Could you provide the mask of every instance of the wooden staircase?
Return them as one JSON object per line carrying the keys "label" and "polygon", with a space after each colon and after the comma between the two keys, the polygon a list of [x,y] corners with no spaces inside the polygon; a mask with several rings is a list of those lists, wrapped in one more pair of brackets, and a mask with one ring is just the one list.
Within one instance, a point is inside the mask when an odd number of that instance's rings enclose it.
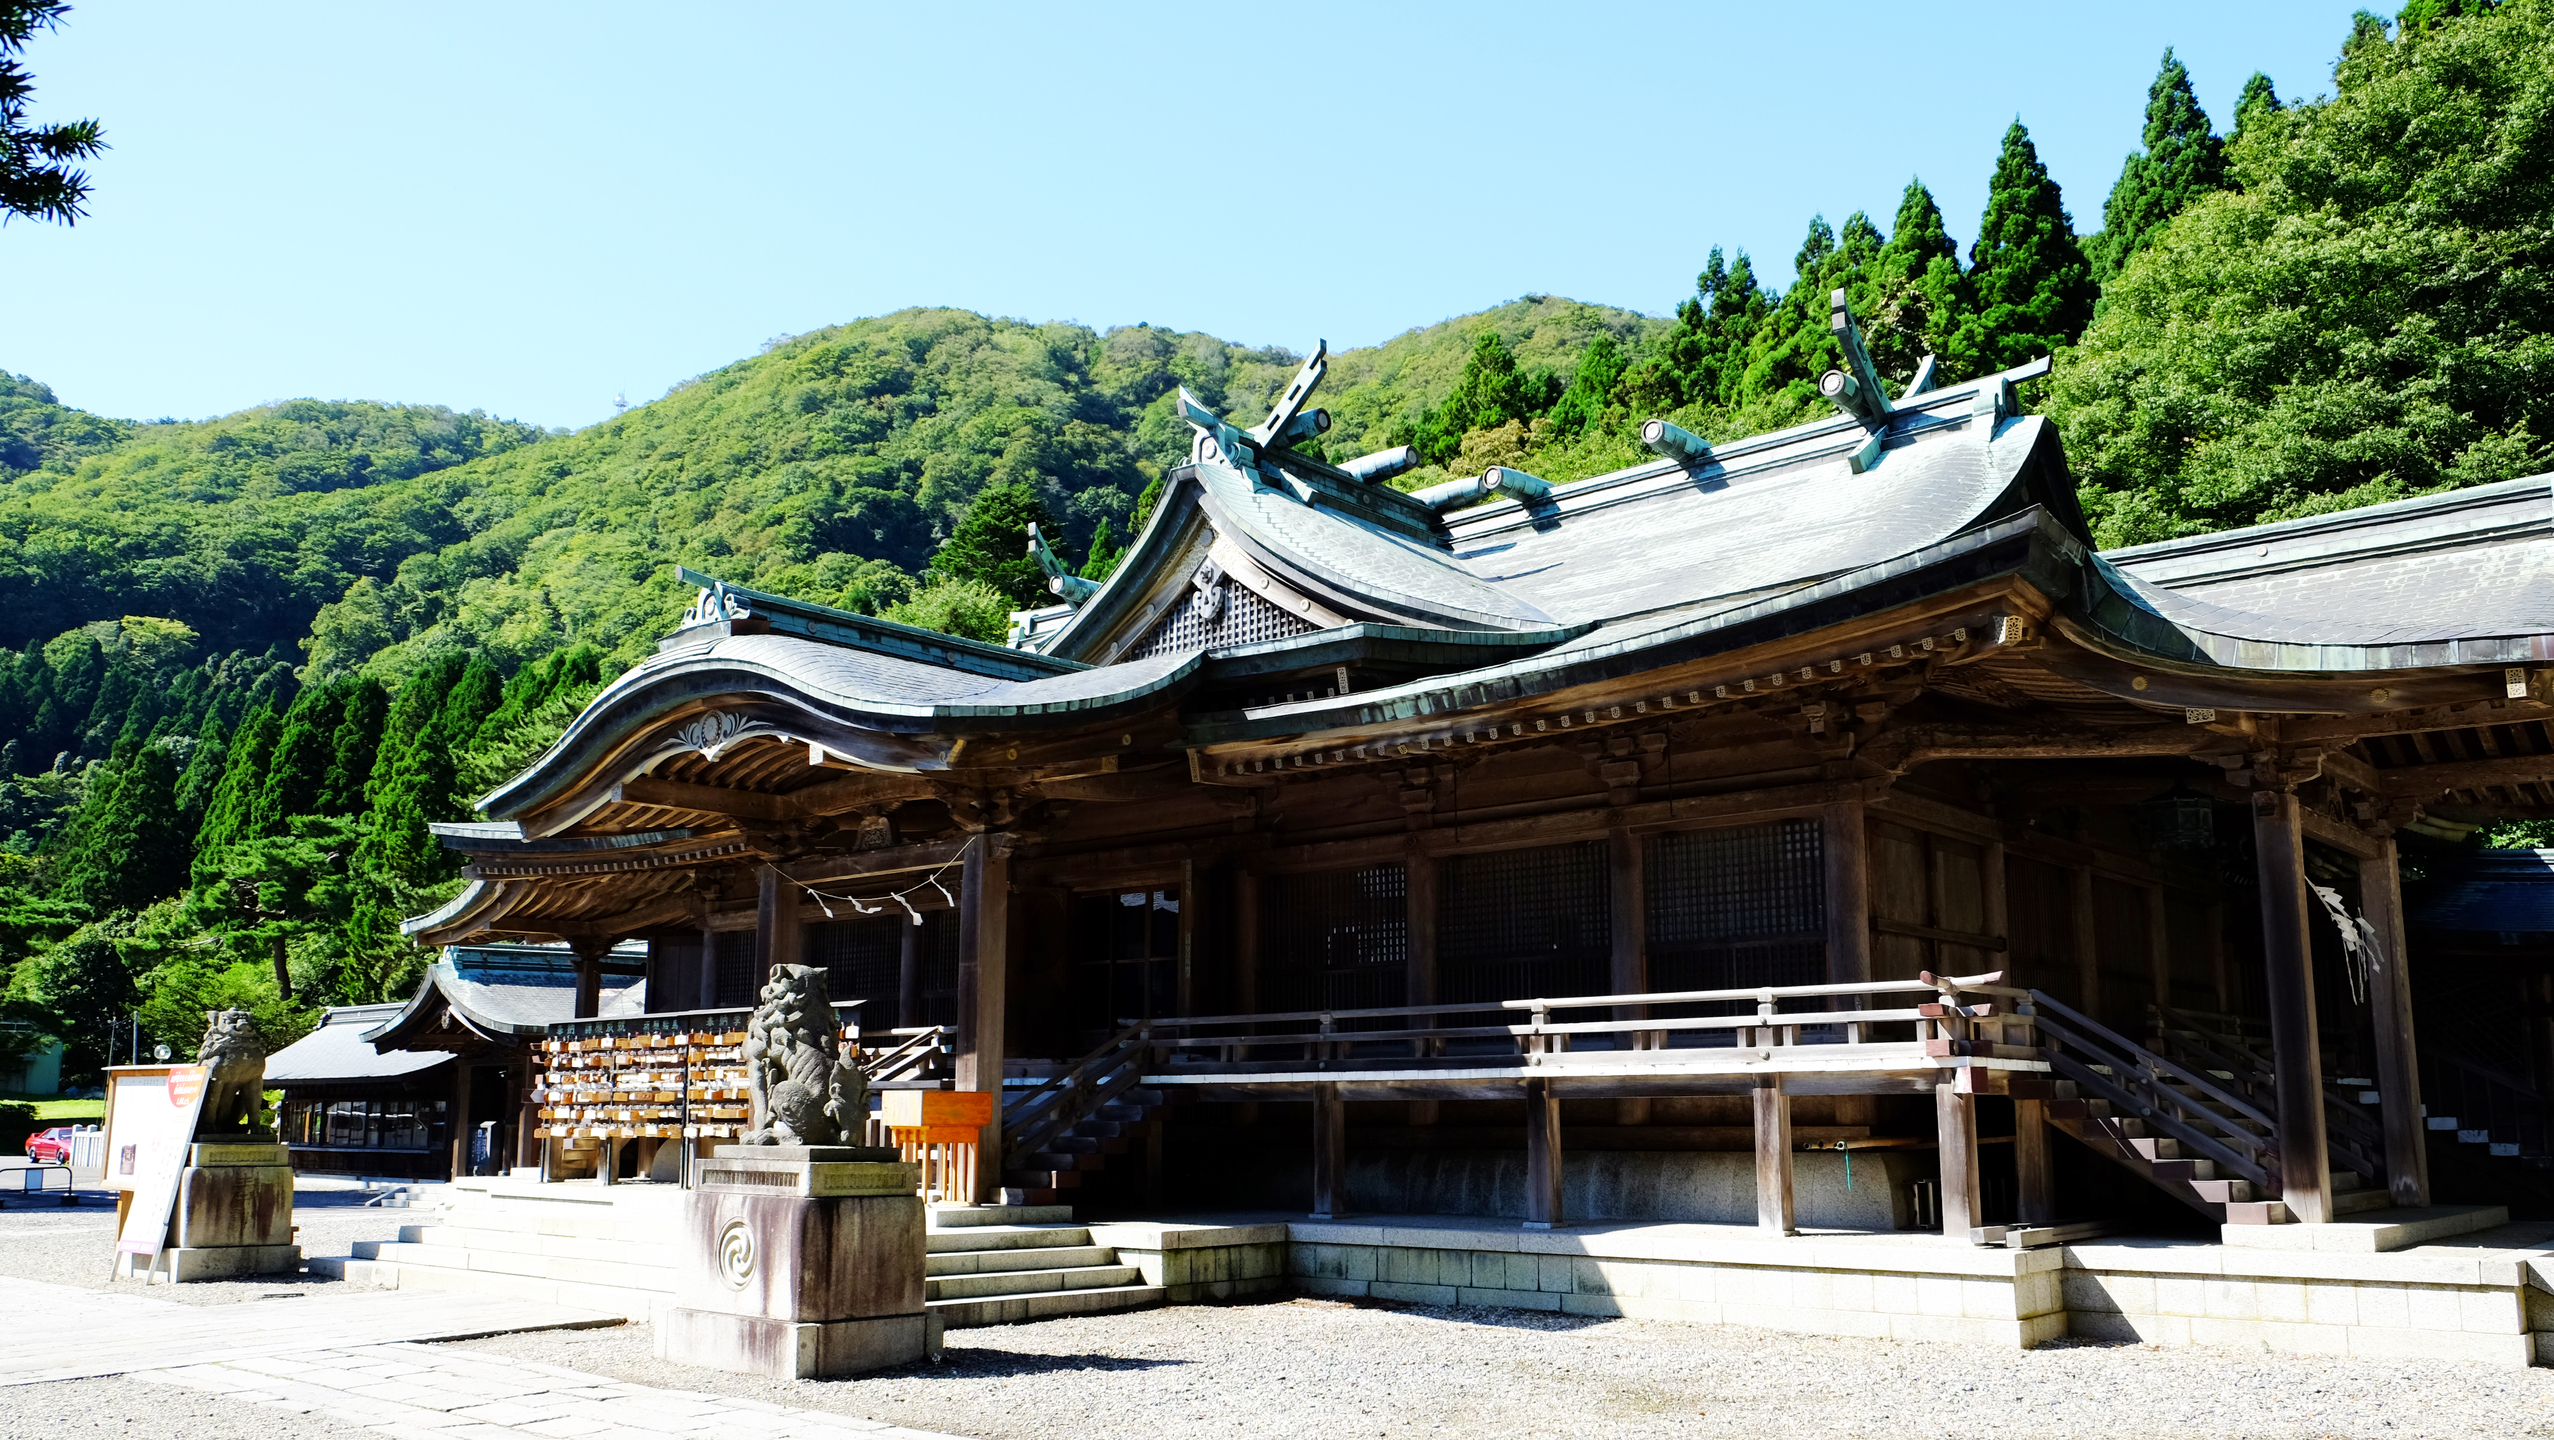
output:
{"label": "wooden staircase", "polygon": [[[2045,1106],[2049,1124],[2193,1209],[2226,1225],[2282,1224],[2294,1219],[2279,1195],[2278,1131],[2267,1059],[2238,1038],[2213,1032],[2174,1011],[2158,1011],[2151,1045],[2140,1045],[2036,990],[2031,997],[2056,1080],[2056,1097]],[[2375,1121],[2356,1106],[2355,1097],[2327,1086],[2327,1124],[2335,1217],[2386,1207],[2390,1200],[2379,1184],[2382,1144]]]}
{"label": "wooden staircase", "polygon": [[1050,1206],[1108,1165],[1110,1158],[1144,1147],[1148,1175],[1158,1175],[1164,1095],[1137,1085],[1150,1049],[1148,1024],[1132,1025],[1066,1070],[1032,1089],[1004,1099],[1002,1200],[1012,1206]]}

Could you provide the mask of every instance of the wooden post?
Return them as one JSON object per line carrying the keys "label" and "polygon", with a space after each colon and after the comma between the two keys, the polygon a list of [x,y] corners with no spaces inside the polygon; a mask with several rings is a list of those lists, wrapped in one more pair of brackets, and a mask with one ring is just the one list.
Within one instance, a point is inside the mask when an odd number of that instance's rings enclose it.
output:
{"label": "wooden post", "polygon": [[2312,974],[2307,884],[2303,870],[2303,836],[2297,797],[2291,792],[2261,790],[2252,795],[2262,911],[2262,935],[2273,1046],[2282,1199],[2298,1223],[2326,1223],[2333,1219],[2318,1030]]}
{"label": "wooden post", "polygon": [[[1639,994],[1649,990],[1646,956],[1644,841],[1623,828],[1608,831],[1611,924],[1610,987],[1615,994]],[[1649,1123],[1651,1104],[1645,1097],[1617,1101],[1617,1125],[1636,1126]],[[1612,1017],[1619,1022],[1647,1019],[1647,1006],[1617,1006]],[[1614,1037],[1616,1046],[1638,1049],[1647,1038],[1636,1031]]]}
{"label": "wooden post", "polygon": [[1010,877],[1010,836],[989,831],[980,833],[966,853],[960,897],[960,949],[958,971],[956,1089],[992,1095],[992,1119],[980,1130],[972,1203],[996,1203],[1005,1160],[1001,1154]]}
{"label": "wooden post", "polygon": [[1983,1224],[1981,1208],[1976,1096],[1959,1092],[1955,1080],[1946,1080],[1936,1085],[1938,1143],[1940,1158],[1940,1196],[1943,1231],[1946,1238],[1970,1238],[1970,1232]]}
{"label": "wooden post", "polygon": [[2017,1097],[2013,1100],[2016,1124],[2014,1150],[2017,1175],[2017,1218],[2021,1223],[2035,1225],[2053,1224],[2056,1220],[2053,1169],[2045,1117],[2045,1100]]}
{"label": "wooden post", "polygon": [[705,915],[700,932],[701,949],[697,983],[696,1008],[704,1010],[718,1008],[718,932],[710,926]]}
{"label": "wooden post", "polygon": [[2079,1006],[2084,1015],[2116,1025],[2116,1017],[2104,1017],[2101,1009],[2102,987],[2100,970],[2095,878],[2090,866],[2077,866],[2071,872],[2071,906]]}
{"label": "wooden post", "polygon": [[1245,864],[1238,866],[1233,878],[1235,988],[1238,1002],[1235,1013],[1257,1013],[1259,1001],[1259,972],[1262,962],[1261,903],[1262,879]]}
{"label": "wooden post", "polygon": [[[1826,916],[1827,982],[1839,985],[1871,980],[1868,837],[1863,803],[1852,799],[1822,806],[1822,820]],[[1851,1006],[1863,997],[1841,997],[1839,1004]]]}
{"label": "wooden post", "polygon": [[767,863],[759,867],[756,924],[757,993],[775,966],[802,963],[803,950],[798,887],[781,875],[776,867]]}
{"label": "wooden post", "polygon": [[2362,911],[2377,937],[2377,951],[2369,960],[2369,983],[2389,1192],[2396,1206],[2427,1207],[2430,1197],[2415,1031],[2396,841],[2390,834],[2381,840],[2376,855],[2359,862]]}
{"label": "wooden post", "polygon": [[[1405,1005],[1424,1006],[1438,1003],[1438,979],[1439,861],[1432,855],[1421,852],[1414,845],[1405,856],[1406,926]],[[1434,1100],[1419,1100],[1406,1103],[1406,1124],[1422,1126],[1438,1123],[1441,1103]],[[1415,1045],[1419,1054],[1428,1054],[1432,1043],[1423,1039]],[[1431,1028],[1433,1020],[1414,1018],[1413,1028]]]}
{"label": "wooden post", "polygon": [[897,1026],[902,1027],[917,1027],[923,1024],[921,967],[924,927],[907,922],[899,925],[900,949],[898,967]]}
{"label": "wooden post", "polygon": [[576,985],[573,1003],[573,1018],[593,1018],[599,1014],[601,969],[600,962],[612,947],[613,941],[606,939],[579,938],[570,944],[576,963]]}
{"label": "wooden post", "polygon": [[2158,1034],[2162,1027],[2161,1011],[2172,1004],[2171,983],[2172,965],[2166,892],[2160,884],[2146,888],[2150,964],[2152,973],[2154,1003],[2158,1009]]}
{"label": "wooden post", "polygon": [[467,1177],[467,1159],[469,1152],[470,1117],[474,1070],[470,1057],[464,1055],[457,1058],[454,1065],[453,1095],[448,1104],[448,1134],[450,1153],[448,1181]]}
{"label": "wooden post", "polygon": [[1554,1229],[1565,1224],[1562,1184],[1563,1170],[1559,1101],[1548,1079],[1531,1079],[1525,1082],[1527,1125],[1527,1155],[1524,1229]]}
{"label": "wooden post", "polygon": [[2037,977],[2021,977],[2014,962],[2015,954],[2010,929],[2006,846],[2002,841],[1982,844],[1980,859],[1981,900],[1981,926],[1986,933],[2006,938],[2007,949],[2000,954],[1989,953],[1984,958],[1988,968],[2002,968],[2007,974],[2004,984],[2027,987],[2033,983]]}
{"label": "wooden post", "polygon": [[1178,1016],[1192,1016],[1198,1013],[1195,970],[1196,930],[1201,910],[1200,867],[1193,855],[1180,860],[1178,882],[1179,908],[1175,925],[1175,1002]]}
{"label": "wooden post", "polygon": [[2224,944],[2225,908],[2222,902],[2212,901],[2207,905],[2204,923],[2204,936],[2212,981],[2217,998],[2217,1012],[2223,1016],[2233,1016],[2236,1009],[2233,983]]}
{"label": "wooden post", "polygon": [[1758,1226],[1767,1235],[1796,1235],[1795,1186],[1791,1105],[1780,1075],[1759,1075],[1753,1091],[1753,1127]]}
{"label": "wooden post", "polygon": [[1338,1219],[1343,1213],[1345,1145],[1344,1107],[1336,1083],[1318,1083],[1313,1086],[1312,1102],[1313,1162],[1313,1206],[1310,1218],[1322,1220]]}

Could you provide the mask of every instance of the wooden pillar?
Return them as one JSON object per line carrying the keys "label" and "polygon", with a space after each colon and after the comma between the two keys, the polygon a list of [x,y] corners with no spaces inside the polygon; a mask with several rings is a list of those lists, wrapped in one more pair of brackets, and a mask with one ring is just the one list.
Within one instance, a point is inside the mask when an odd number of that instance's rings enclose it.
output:
{"label": "wooden pillar", "polygon": [[2224,941],[2225,908],[2222,902],[2212,901],[2206,907],[2204,922],[2204,941],[2219,1015],[2231,1017],[2236,1013],[2236,999]]}
{"label": "wooden pillar", "polygon": [[475,1068],[469,1056],[456,1057],[453,1069],[453,1090],[447,1111],[447,1125],[450,1156],[447,1180],[464,1178],[468,1173],[467,1163],[470,1146],[470,1114],[474,1072]]}
{"label": "wooden pillar", "polygon": [[924,927],[910,922],[899,924],[900,947],[898,973],[897,1026],[905,1028],[918,1027],[923,1024],[921,967]]}
{"label": "wooden pillar", "polygon": [[2333,1218],[2318,1031],[2312,975],[2307,882],[2303,870],[2303,840],[2298,801],[2293,793],[2263,790],[2252,795],[2262,910],[2262,936],[2272,1037],[2283,1198],[2295,1221],[2324,1224]]}
{"label": "wooden pillar", "polygon": [[1313,1196],[1311,1218],[1325,1220],[1338,1219],[1344,1212],[1345,1125],[1343,1104],[1336,1083],[1319,1083],[1313,1086],[1312,1103],[1313,1167]]}
{"label": "wooden pillar", "polygon": [[1988,967],[2003,970],[2007,977],[2003,983],[2020,987],[2029,987],[2037,978],[2019,976],[2010,931],[2007,851],[2004,842],[1995,841],[1982,844],[1980,862],[1981,892],[1981,925],[1986,933],[2004,938],[2006,945],[2004,952],[1987,955]]}
{"label": "wooden pillar", "polygon": [[[1822,807],[1828,983],[1845,984],[1871,980],[1868,837],[1863,804],[1856,800],[1832,803]],[[1856,1004],[1862,997],[1842,997],[1841,1004]]]}
{"label": "wooden pillar", "polygon": [[613,940],[581,938],[571,942],[571,949],[576,961],[576,984],[573,1002],[573,1018],[594,1018],[599,1014],[601,969],[601,960],[612,949]]}
{"label": "wooden pillar", "polygon": [[694,1008],[707,1010],[718,1007],[718,932],[710,926],[705,916],[700,933],[701,948]]}
{"label": "wooden pillar", "polygon": [[1795,1219],[1795,1189],[1791,1105],[1780,1075],[1759,1075],[1753,1091],[1753,1128],[1758,1226],[1767,1235],[1797,1234]]}
{"label": "wooden pillar", "polygon": [[[1406,922],[1406,955],[1405,1004],[1416,1007],[1438,1004],[1438,926],[1440,911],[1438,858],[1412,847],[1405,859]],[[1420,1100],[1406,1103],[1406,1122],[1413,1126],[1433,1125],[1440,1119],[1440,1101]],[[1414,1017],[1413,1028],[1434,1028],[1433,1017]],[[1416,1048],[1424,1056],[1433,1042],[1420,1041]]]}
{"label": "wooden pillar", "polygon": [[1010,836],[983,831],[966,853],[960,897],[960,948],[958,969],[956,1089],[993,1095],[992,1118],[979,1132],[973,1203],[997,1203],[1002,1171],[1002,1078],[1005,1037],[1010,876]]}
{"label": "wooden pillar", "polygon": [[2077,866],[2071,872],[2071,910],[2079,1007],[2086,1016],[2117,1026],[2117,1017],[2103,1016],[2095,878],[2090,866]]}
{"label": "wooden pillar", "polygon": [[2146,888],[2146,900],[2154,1003],[2158,1008],[2158,1034],[2162,1025],[2161,1010],[2172,1005],[2171,980],[2173,963],[2169,935],[2167,897],[2161,885]]}
{"label": "wooden pillar", "polygon": [[2018,1097],[2014,1099],[2015,1123],[2015,1159],[2017,1174],[2017,1218],[2023,1224],[2042,1225],[2055,1223],[2054,1177],[2045,1116],[2045,1100]]}
{"label": "wooden pillar", "polygon": [[2390,834],[2381,841],[2376,855],[2362,860],[2359,869],[2363,913],[2377,936],[2377,953],[2370,957],[2369,981],[2389,1194],[2397,1206],[2422,1207],[2431,1203],[2414,1022],[2396,840]]}
{"label": "wooden pillar", "polygon": [[1559,1100],[1548,1079],[1526,1080],[1527,1154],[1524,1225],[1525,1229],[1553,1229],[1565,1224],[1562,1184],[1563,1164]]}
{"label": "wooden pillar", "polygon": [[1177,1014],[1183,1017],[1198,1015],[1195,967],[1195,936],[1201,908],[1200,867],[1192,855],[1180,861],[1178,885],[1179,901],[1176,924],[1175,983]]}
{"label": "wooden pillar", "polygon": [[1236,1013],[1257,1013],[1259,1006],[1258,980],[1262,962],[1262,937],[1261,915],[1262,879],[1244,863],[1234,875],[1232,886],[1234,914],[1233,948],[1235,971]]}
{"label": "wooden pillar", "polygon": [[[1617,828],[1608,832],[1611,924],[1610,989],[1617,994],[1640,994],[1650,990],[1646,959],[1646,914],[1643,840],[1625,829]],[[1649,1122],[1651,1105],[1647,1098],[1629,1098],[1616,1102],[1616,1122],[1623,1126],[1645,1125]],[[1647,1006],[1616,1006],[1612,1018],[1620,1022],[1648,1019]],[[1648,1037],[1636,1032],[1615,1037],[1617,1046],[1637,1049]]]}
{"label": "wooden pillar", "polygon": [[802,963],[803,953],[799,887],[782,876],[775,866],[765,864],[759,868],[756,928],[757,993],[775,966]]}
{"label": "wooden pillar", "polygon": [[1941,1170],[1940,1193],[1942,1223],[1946,1238],[1969,1238],[1971,1231],[1982,1225],[1976,1096],[1958,1092],[1955,1079],[1936,1084],[1937,1128]]}

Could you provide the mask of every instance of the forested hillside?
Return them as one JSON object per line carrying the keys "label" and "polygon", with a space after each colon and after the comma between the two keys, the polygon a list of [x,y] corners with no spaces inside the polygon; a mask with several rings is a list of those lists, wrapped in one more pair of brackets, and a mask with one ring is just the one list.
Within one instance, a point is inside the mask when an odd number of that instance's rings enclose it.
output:
{"label": "forested hillside", "polygon": [[[918,308],[803,333],[574,434],[433,406],[296,400],[203,422],[113,420],[63,406],[37,379],[0,374],[0,1055],[45,1032],[71,1043],[73,1073],[94,1072],[111,1018],[139,1013],[149,1034],[185,1051],[214,1001],[254,1006],[280,1041],[325,1003],[405,994],[421,959],[394,928],[459,883],[426,833],[542,748],[597,687],[651,648],[689,598],[673,568],[987,638],[1045,593],[1019,527],[1036,518],[1084,574],[1105,575],[1189,441],[1170,404],[1178,386],[1251,424],[1300,356],[1142,324],[1103,330]],[[1964,247],[1920,180],[1886,216],[1811,217],[1788,264],[1707,248],[1690,296],[1668,317],[1537,295],[1336,354],[1323,392],[1332,458],[1409,443],[1426,463],[1395,482],[1413,487],[1499,462],[1564,482],[1633,462],[1647,415],[1725,440],[1821,414],[1816,378],[1837,362],[1826,297],[1846,290],[1886,379],[1901,384],[1927,354],[1953,379],[2053,354],[2039,403],[2058,420],[2100,539],[2123,544],[2500,479],[2548,468],[2554,368],[2554,0],[2418,0],[2390,23],[2365,14],[2340,44],[2330,95],[2289,105],[2257,74],[2221,134],[2168,51],[2096,226],[2083,233],[2020,123],[1977,142],[1991,194]]]}

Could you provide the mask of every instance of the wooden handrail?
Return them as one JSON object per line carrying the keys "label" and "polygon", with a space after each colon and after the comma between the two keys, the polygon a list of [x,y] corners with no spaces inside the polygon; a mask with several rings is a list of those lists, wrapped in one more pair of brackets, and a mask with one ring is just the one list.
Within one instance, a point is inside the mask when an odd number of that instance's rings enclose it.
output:
{"label": "wooden handrail", "polygon": [[[2222,1103],[2230,1105],[2240,1113],[2276,1131],[2277,1120],[2249,1102],[2217,1085],[2212,1077],[2188,1069],[2173,1060],[2130,1041],[2062,1003],[2035,991],[2035,1002],[2043,1014],[2041,1028],[2062,1039],[2075,1039],[2080,1048],[2096,1049],[2065,1033],[2068,1025],[2079,1027],[2111,1043],[2133,1067],[2138,1057],[2144,1057]],[[2063,1023],[2051,1023],[2046,1017],[2052,1013]]]}
{"label": "wooden handrail", "polygon": [[[1309,1021],[1332,1021],[1500,1010],[1540,1010],[1717,1002],[1761,1002],[1766,999],[1825,998],[1839,995],[1960,992],[2031,993],[1993,985],[2004,973],[1999,971],[1969,977],[1945,977],[1711,990],[1550,998],[1533,998],[1465,1003],[1166,1018],[1145,1021],[1157,1030],[1190,1029],[1205,1025],[1230,1025]],[[1784,1012],[1805,1015],[1840,1015],[1845,1012]],[[1123,1026],[1140,1023],[1121,1018]]]}
{"label": "wooden handrail", "polygon": [[[1151,1022],[1138,1020],[1063,1072],[1049,1078],[1026,1094],[1002,1103],[1004,1154],[1034,1150],[1131,1087],[1141,1078],[1140,1055],[1148,1047]],[[1096,1078],[1105,1081],[1095,1093],[1090,1084]],[[1078,1106],[1068,1103],[1078,1097],[1083,1101]]]}
{"label": "wooden handrail", "polygon": [[1311,1041],[1356,1044],[1406,1039],[1523,1038],[1538,1036],[1809,1027],[1913,1021],[1936,1018],[1915,1009],[1898,1010],[1779,1012],[1771,1019],[1759,1014],[1728,1016],[1551,1023],[1538,1020],[1523,1025],[1359,1031],[1317,1031],[1248,1035],[1240,1034],[1159,1038],[1153,1043],[1168,1050],[1230,1045],[1279,1045]]}

